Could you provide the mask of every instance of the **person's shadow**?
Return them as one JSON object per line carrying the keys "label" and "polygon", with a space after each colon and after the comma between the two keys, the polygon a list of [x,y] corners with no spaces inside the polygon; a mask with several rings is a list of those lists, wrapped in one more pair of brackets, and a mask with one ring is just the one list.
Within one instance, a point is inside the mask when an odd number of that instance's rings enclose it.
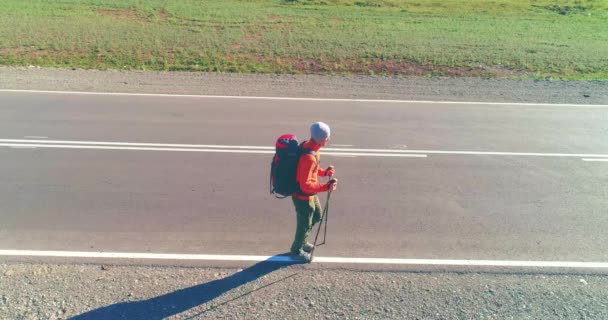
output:
{"label": "person's shadow", "polygon": [[225,278],[220,279],[179,290],[146,300],[139,301],[118,303],[98,308],[76,316],[69,319],[77,320],[118,319],[162,319],[183,312],[192,308],[210,301],[227,292],[240,286],[255,280],[263,276],[288,265],[299,264],[306,263],[303,261],[294,260],[285,255],[277,255]]}

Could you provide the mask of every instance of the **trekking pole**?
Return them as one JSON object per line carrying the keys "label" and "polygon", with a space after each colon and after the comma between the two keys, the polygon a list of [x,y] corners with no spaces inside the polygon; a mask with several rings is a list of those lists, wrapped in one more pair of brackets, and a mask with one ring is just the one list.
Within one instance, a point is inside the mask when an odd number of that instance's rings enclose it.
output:
{"label": "trekking pole", "polygon": [[323,242],[320,244],[318,245],[324,245],[326,242],[327,229],[328,221],[329,204],[329,200],[331,195],[331,191],[329,191],[327,197],[326,202],[324,208],[324,212],[323,216],[325,221],[324,235]]}
{"label": "trekking pole", "polygon": [[317,244],[317,240],[320,232],[321,227],[325,218],[324,216],[319,223],[319,226],[318,226],[314,242],[313,247],[311,250],[310,255],[310,259],[309,263],[312,262],[314,254],[314,252],[316,248]]}
{"label": "trekking pole", "polygon": [[[328,192],[328,194],[326,199],[326,203],[325,203],[323,216],[325,220],[325,225],[323,242],[319,245],[324,245],[326,242],[327,228],[328,222],[329,204],[332,191],[331,188]],[[333,182],[334,178],[332,178],[332,180]]]}
{"label": "trekking pole", "polygon": [[321,227],[322,226],[324,221],[325,221],[325,231],[324,240],[322,244],[325,244],[326,233],[327,229],[327,220],[328,210],[329,200],[331,196],[331,190],[329,190],[327,195],[326,204],[323,211],[323,216],[319,223],[314,242],[313,247],[310,253],[311,259],[310,257],[310,262],[312,262],[314,256],[314,252],[317,246],[317,242]]}

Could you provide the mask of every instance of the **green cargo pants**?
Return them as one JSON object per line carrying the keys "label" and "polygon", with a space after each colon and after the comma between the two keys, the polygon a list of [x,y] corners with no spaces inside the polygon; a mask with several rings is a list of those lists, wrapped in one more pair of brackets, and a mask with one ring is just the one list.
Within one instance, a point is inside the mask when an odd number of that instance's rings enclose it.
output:
{"label": "green cargo pants", "polygon": [[323,212],[318,196],[314,196],[309,200],[302,200],[292,197],[296,212],[297,218],[296,231],[294,240],[291,247],[291,253],[297,255],[307,241],[313,226],[317,223],[321,221]]}

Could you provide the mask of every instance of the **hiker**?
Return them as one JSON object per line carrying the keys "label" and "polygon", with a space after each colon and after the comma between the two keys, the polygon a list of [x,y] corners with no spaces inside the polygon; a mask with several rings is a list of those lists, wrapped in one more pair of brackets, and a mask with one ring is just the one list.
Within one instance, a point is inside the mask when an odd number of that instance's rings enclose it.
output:
{"label": "hiker", "polygon": [[302,152],[299,158],[296,171],[296,180],[297,184],[296,189],[292,196],[292,200],[295,207],[297,217],[297,221],[295,237],[290,250],[292,255],[301,257],[310,262],[311,257],[310,253],[313,249],[313,245],[307,242],[311,230],[314,225],[322,220],[322,209],[319,199],[316,194],[322,192],[335,191],[338,183],[337,179],[332,179],[326,183],[320,183],[317,176],[324,176],[333,177],[335,173],[333,166],[329,166],[326,170],[320,167],[320,157],[319,150],[327,145],[330,139],[330,127],[326,124],[322,122],[315,122],[310,129],[310,140],[304,142],[302,146]]}

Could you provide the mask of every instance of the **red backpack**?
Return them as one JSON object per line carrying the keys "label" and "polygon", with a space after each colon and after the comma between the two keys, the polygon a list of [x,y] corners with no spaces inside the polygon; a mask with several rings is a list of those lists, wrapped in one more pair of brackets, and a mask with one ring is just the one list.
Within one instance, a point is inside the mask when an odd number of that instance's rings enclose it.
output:
{"label": "red backpack", "polygon": [[270,193],[275,195],[278,198],[284,198],[290,196],[299,189],[296,179],[296,172],[299,159],[302,154],[310,154],[315,155],[314,151],[302,148],[303,143],[298,143],[297,137],[293,134],[284,134],[277,139],[275,146],[275,153],[272,159],[270,177]]}

